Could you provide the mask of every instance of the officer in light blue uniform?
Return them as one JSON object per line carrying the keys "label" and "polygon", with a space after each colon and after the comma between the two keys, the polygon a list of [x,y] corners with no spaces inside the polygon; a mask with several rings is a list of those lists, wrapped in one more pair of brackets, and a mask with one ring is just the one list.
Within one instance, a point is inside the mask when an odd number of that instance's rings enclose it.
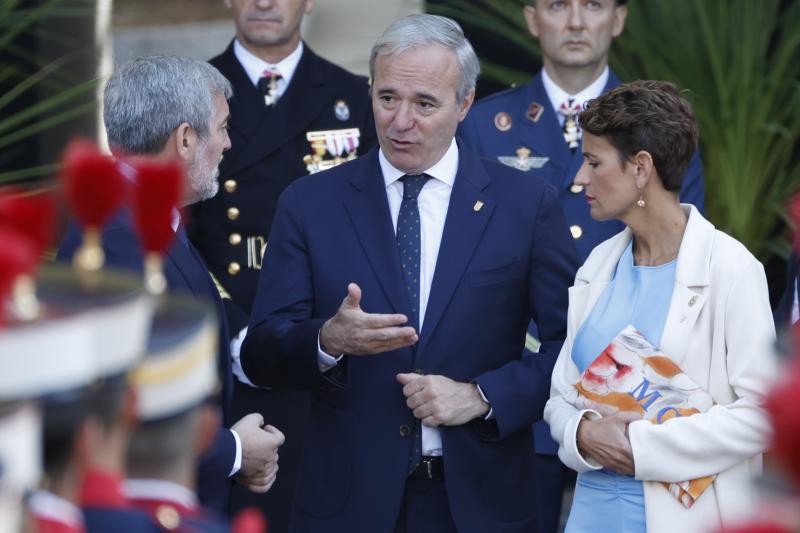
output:
{"label": "officer in light blue uniform", "polygon": [[[608,53],[612,40],[623,31],[627,11],[626,0],[532,0],[522,9],[530,32],[538,40],[543,60],[543,69],[527,84],[486,97],[475,104],[459,129],[460,137],[479,154],[531,173],[542,175],[557,188],[561,205],[582,262],[594,247],[623,229],[623,225],[615,220],[600,222],[592,220],[583,188],[572,181],[583,162],[580,128],[576,118],[587,101],[597,97],[622,83],[608,67]],[[549,427],[542,421],[533,427],[538,472],[537,501],[540,517],[539,530],[544,533],[556,532],[558,526],[565,472],[556,456],[557,446],[550,436]],[[681,202],[694,204],[702,213],[704,209],[704,189],[700,157],[696,153],[687,170],[680,193]],[[525,349],[536,349],[536,328],[532,322]]]}

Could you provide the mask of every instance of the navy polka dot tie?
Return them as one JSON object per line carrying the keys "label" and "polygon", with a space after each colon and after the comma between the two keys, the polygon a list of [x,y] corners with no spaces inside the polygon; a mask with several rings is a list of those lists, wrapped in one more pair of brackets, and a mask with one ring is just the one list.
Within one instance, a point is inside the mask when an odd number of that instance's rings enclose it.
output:
{"label": "navy polka dot tie", "polygon": [[396,235],[404,279],[411,306],[411,316],[409,316],[409,323],[419,330],[419,311],[421,239],[421,225],[417,200],[421,190],[430,177],[423,174],[421,175],[406,175],[400,179],[404,184],[403,197],[398,216]]}
{"label": "navy polka dot tie", "polygon": [[[399,212],[396,235],[404,279],[411,306],[411,313],[409,317],[409,325],[413,326],[419,332],[420,284],[421,240],[421,225],[417,199],[421,190],[431,176],[423,175],[406,175],[400,179],[404,186],[402,203]],[[408,470],[409,474],[421,463],[422,454],[421,425],[420,420],[415,420],[413,435],[413,444],[409,460]]]}

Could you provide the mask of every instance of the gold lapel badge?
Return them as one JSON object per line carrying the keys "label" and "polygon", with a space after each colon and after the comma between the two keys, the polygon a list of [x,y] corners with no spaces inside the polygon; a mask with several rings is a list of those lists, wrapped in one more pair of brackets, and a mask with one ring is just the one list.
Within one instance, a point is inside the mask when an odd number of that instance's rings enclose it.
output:
{"label": "gold lapel badge", "polygon": [[358,127],[345,129],[310,131],[305,134],[313,153],[304,156],[303,161],[310,175],[333,167],[341,163],[355,159],[359,145],[360,131]]}

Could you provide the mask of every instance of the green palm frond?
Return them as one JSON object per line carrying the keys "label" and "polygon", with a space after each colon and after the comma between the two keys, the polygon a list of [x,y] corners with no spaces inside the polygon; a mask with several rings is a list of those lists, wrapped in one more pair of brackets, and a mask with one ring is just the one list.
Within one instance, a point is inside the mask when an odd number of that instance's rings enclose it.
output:
{"label": "green palm frond", "polygon": [[[0,95],[0,184],[43,176],[56,167],[51,163],[38,165],[33,168],[5,169],[20,150],[32,137],[78,117],[86,116],[96,110],[93,96],[98,82],[76,74],[75,64],[94,52],[93,47],[80,46],[79,41],[67,31],[53,31],[53,27],[70,27],[70,21],[89,18],[95,13],[93,0],[41,0],[37,2],[24,2],[20,0],[0,0],[0,82],[3,88]],[[36,51],[41,47],[64,51],[55,58],[42,56]],[[58,25],[42,26],[53,21],[58,21]],[[37,47],[30,47],[29,42],[39,43]]]}

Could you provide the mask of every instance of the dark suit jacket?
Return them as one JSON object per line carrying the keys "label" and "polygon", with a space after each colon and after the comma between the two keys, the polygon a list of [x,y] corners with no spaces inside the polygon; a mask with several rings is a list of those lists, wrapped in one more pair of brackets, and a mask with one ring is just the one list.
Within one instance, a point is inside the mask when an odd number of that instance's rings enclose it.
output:
{"label": "dark suit jacket", "polygon": [[[170,291],[189,293],[198,298],[213,302],[220,320],[219,327],[218,372],[222,386],[222,407],[226,425],[231,423],[228,413],[232,386],[229,336],[223,304],[202,260],[187,239],[184,230],[180,227],[175,240],[167,253],[164,263],[164,272]],[[204,506],[227,513],[230,484],[228,476],[234,464],[237,445],[231,432],[221,428],[217,433],[212,449],[203,457],[199,466],[198,493]],[[106,265],[141,273],[143,269],[143,259],[138,237],[131,226],[130,217],[127,213],[120,213],[107,224],[102,234],[102,243],[106,256]],[[57,255],[58,261],[70,261],[74,253],[81,243],[81,232],[73,220],[69,225]]]}
{"label": "dark suit jacket", "polygon": [[[532,156],[549,158],[543,168],[543,174],[558,191],[558,198],[567,222],[571,229],[582,263],[594,247],[622,230],[624,226],[621,222],[614,220],[600,222],[593,220],[583,190],[572,189],[573,181],[583,161],[580,147],[572,153],[564,140],[557,112],[551,104],[539,72],[531,81],[522,86],[497,93],[482,99],[473,106],[459,130],[466,144],[481,155],[496,160],[501,156],[514,156],[518,148],[525,147],[532,151]],[[699,155],[695,154],[686,173],[680,195],[683,202],[695,204],[702,213],[704,209],[704,191],[702,166]],[[536,452],[555,456],[558,448],[550,436],[550,431],[545,422],[540,422],[534,429]],[[507,112],[511,118],[511,128],[501,132],[494,124],[496,115],[501,112]],[[607,92],[622,83],[611,71],[603,92]],[[535,121],[528,117],[531,104],[541,105],[541,114]],[[530,331],[535,337],[536,331],[534,325]]]}
{"label": "dark suit jacket", "polygon": [[[412,440],[403,428],[415,422],[394,375],[415,369],[481,385],[497,417],[491,422],[476,420],[462,426],[442,428],[446,487],[456,525],[461,532],[531,532],[535,513],[531,423],[540,418],[549,393],[550,374],[566,332],[567,291],[577,267],[577,254],[559,208],[555,190],[539,179],[482,159],[462,148],[419,345],[367,357],[345,356],[336,371],[323,375],[317,365],[317,336],[322,323],[336,313],[350,281],[360,284],[364,311],[379,313],[409,313],[409,309],[377,149],[355,161],[293,183],[281,197],[243,351],[244,371],[257,383],[308,388],[314,391],[304,462],[295,505],[294,526],[296,531],[392,531],[401,503]],[[543,349],[538,355],[522,354],[525,329],[532,316],[540,326]]]}

